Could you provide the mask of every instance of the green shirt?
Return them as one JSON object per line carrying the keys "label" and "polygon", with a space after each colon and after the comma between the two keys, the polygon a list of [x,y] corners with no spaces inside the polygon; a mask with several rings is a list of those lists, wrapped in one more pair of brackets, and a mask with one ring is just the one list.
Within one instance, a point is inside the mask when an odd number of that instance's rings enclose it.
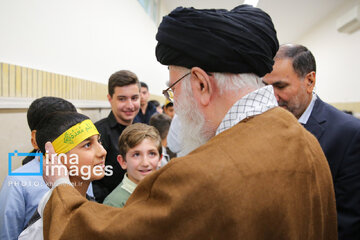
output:
{"label": "green shirt", "polygon": [[123,207],[130,196],[135,189],[137,185],[137,184],[133,182],[127,177],[127,173],[126,173],[122,181],[105,199],[103,203],[104,204],[111,206],[118,207]]}

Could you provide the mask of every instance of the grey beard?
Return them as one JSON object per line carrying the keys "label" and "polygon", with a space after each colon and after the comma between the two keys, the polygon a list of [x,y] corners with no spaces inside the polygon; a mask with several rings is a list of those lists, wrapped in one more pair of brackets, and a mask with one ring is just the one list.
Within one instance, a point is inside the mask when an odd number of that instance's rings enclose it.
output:
{"label": "grey beard", "polygon": [[182,156],[186,155],[195,149],[207,142],[211,137],[209,134],[206,134],[205,127],[205,119],[203,115],[199,111],[197,104],[193,100],[191,86],[187,86],[187,81],[184,81],[182,87],[182,93],[179,97],[177,102],[175,102],[175,111],[177,114],[181,123],[181,137],[182,149],[178,155],[178,156]]}

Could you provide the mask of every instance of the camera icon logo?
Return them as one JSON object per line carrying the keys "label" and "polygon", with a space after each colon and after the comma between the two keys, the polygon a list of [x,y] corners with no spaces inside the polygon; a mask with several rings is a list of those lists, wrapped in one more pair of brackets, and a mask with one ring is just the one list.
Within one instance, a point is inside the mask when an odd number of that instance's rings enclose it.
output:
{"label": "camera icon logo", "polygon": [[[11,176],[42,176],[42,173],[43,157],[42,153],[20,153],[16,150],[13,152],[8,153],[8,175]],[[40,161],[40,165],[39,170],[38,172],[13,172],[11,168],[12,164],[12,161],[13,157],[26,157],[28,156],[35,157],[39,157]]]}

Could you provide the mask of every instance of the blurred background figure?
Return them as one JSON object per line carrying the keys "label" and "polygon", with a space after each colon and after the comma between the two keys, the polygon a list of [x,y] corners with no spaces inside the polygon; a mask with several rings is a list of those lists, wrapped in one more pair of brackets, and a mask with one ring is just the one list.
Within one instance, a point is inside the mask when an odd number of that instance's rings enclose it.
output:
{"label": "blurred background figure", "polygon": [[166,100],[166,102],[163,107],[163,112],[171,118],[173,118],[175,113],[174,106],[174,104],[170,101]]}
{"label": "blurred background figure", "polygon": [[165,114],[156,114],[151,117],[149,125],[153,126],[159,131],[161,139],[162,148],[162,152],[163,156],[161,160],[161,167],[165,165],[174,157],[176,157],[176,154],[171,151],[167,146],[167,137],[169,130],[171,122],[172,121],[170,117]]}
{"label": "blurred background figure", "polygon": [[157,100],[150,100],[149,103],[153,104],[155,106],[158,113],[163,113],[163,110],[160,104]]}
{"label": "blurred background figure", "polygon": [[157,110],[155,105],[148,101],[150,95],[148,86],[146,83],[142,82],[140,82],[141,86],[140,93],[140,110],[134,120],[134,123],[142,123],[149,124],[150,119],[153,114],[157,113]]}

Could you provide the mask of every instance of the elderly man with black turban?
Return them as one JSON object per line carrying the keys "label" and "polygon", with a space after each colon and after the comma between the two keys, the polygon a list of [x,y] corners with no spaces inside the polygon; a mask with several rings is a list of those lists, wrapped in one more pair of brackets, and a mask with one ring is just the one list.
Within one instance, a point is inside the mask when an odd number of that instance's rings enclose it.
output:
{"label": "elderly man with black turban", "polygon": [[[54,187],[40,205],[39,209],[44,209],[44,239],[197,239],[237,239],[261,240],[266,239],[299,239],[328,240],[337,239],[335,200],[330,171],[325,157],[317,140],[299,124],[293,115],[278,107],[272,86],[264,86],[260,78],[272,70],[273,58],[278,49],[278,40],[270,17],[260,9],[245,4],[230,10],[199,10],[192,8],[177,8],[164,18],[157,33],[156,55],[159,62],[169,66],[170,82],[164,93],[170,100],[174,100],[175,107],[184,128],[184,141],[192,142],[187,147],[188,155],[171,161],[163,168],[148,176],[139,184],[123,209],[117,209],[86,201],[68,182],[64,175],[44,176],[47,182],[54,183]],[[47,149],[52,153],[51,143],[47,143]]]}

